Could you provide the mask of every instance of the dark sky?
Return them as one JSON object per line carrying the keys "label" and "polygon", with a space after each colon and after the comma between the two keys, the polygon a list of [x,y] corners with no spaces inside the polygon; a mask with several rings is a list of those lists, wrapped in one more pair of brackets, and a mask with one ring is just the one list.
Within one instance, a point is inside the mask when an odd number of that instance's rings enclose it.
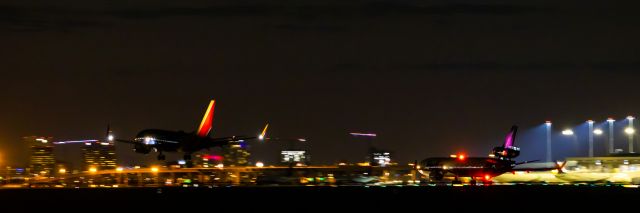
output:
{"label": "dark sky", "polygon": [[[609,116],[619,117],[637,113],[640,102],[637,83],[640,79],[640,22],[636,5],[614,2],[562,1],[426,1],[383,0],[377,1],[283,1],[279,0],[261,1],[180,1],[68,0],[47,2],[18,0],[0,2],[0,154],[10,164],[23,165],[27,163],[26,147],[19,139],[27,135],[46,135],[61,139],[101,138],[108,122],[119,137],[132,138],[138,130],[149,127],[190,131],[196,128],[209,99],[217,99],[213,135],[256,134],[266,121],[272,123],[270,135],[281,137],[306,137],[315,162],[333,162],[337,160],[362,160],[365,150],[364,141],[349,137],[349,131],[366,131],[379,133],[374,145],[393,151],[400,162],[462,151],[483,156],[502,139],[512,124],[518,124],[524,129],[533,128],[549,118],[559,125],[576,125],[590,118],[602,120]],[[117,152],[123,160],[150,160],[132,152],[127,145],[120,145]],[[269,150],[254,155],[266,160],[277,155],[273,144],[257,144],[252,148]],[[538,139],[517,142],[529,147],[545,140],[543,135]],[[530,158],[545,158],[541,150],[527,153]]]}

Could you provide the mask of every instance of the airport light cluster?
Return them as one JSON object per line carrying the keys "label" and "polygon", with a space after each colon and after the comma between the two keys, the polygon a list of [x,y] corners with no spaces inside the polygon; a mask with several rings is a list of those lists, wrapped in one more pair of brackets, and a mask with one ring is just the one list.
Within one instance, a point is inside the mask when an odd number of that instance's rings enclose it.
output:
{"label": "airport light cluster", "polygon": [[[628,153],[634,153],[634,143],[635,143],[633,138],[636,132],[632,122],[636,119],[634,116],[628,115],[625,120],[628,122],[628,126],[624,128],[622,132],[628,136]],[[605,134],[604,130],[600,128],[594,128],[595,120],[586,120],[589,128],[588,134],[589,150],[589,156],[592,157],[594,156],[593,151],[593,139],[594,135],[599,136]],[[614,128],[616,121],[614,118],[610,117],[604,120],[608,127],[608,153],[614,153],[614,134],[615,136]],[[548,151],[547,156],[547,160],[550,161],[549,155],[551,155],[550,150],[551,150],[550,143],[551,138],[550,136],[552,121],[545,121],[545,125],[547,128],[547,149]],[[561,134],[567,136],[576,136],[574,130],[569,128],[561,131]],[[577,136],[573,138],[577,141]]]}

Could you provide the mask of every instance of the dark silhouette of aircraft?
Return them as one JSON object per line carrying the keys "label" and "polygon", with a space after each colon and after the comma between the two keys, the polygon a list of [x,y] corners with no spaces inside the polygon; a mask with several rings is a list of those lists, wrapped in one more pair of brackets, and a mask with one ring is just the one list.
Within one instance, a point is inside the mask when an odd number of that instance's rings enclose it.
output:
{"label": "dark silhouette of aircraft", "polygon": [[492,153],[487,157],[468,157],[463,154],[453,155],[449,157],[445,157],[427,158],[421,162],[422,170],[428,170],[430,179],[439,181],[443,179],[445,175],[449,173],[455,175],[454,183],[459,183],[458,177],[471,177],[474,184],[476,180],[482,180],[490,183],[493,177],[509,172],[522,171],[547,171],[555,169],[562,173],[563,164],[555,167],[543,168],[516,168],[517,165],[529,163],[538,161],[538,160],[519,162],[512,160],[520,155],[520,149],[514,145],[518,127],[514,125],[511,130],[507,135],[503,145],[493,148]]}
{"label": "dark silhouette of aircraft", "polygon": [[133,140],[113,139],[113,140],[134,145],[134,151],[138,153],[147,154],[153,151],[158,152],[158,160],[165,160],[164,152],[180,152],[184,153],[184,160],[190,162],[192,153],[205,149],[227,145],[231,142],[241,142],[245,140],[258,139],[263,139],[268,127],[268,123],[264,128],[261,135],[248,137],[244,136],[237,136],[214,138],[210,137],[209,134],[212,128],[214,114],[215,100],[211,100],[208,106],[198,129],[194,132],[177,131],[157,129],[146,129],[139,132]]}

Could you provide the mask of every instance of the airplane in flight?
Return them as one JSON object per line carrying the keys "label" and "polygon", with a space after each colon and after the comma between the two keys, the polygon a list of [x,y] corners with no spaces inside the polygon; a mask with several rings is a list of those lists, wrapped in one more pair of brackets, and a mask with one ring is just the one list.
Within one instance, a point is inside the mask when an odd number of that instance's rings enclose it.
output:
{"label": "airplane in flight", "polygon": [[493,177],[509,172],[524,171],[548,171],[556,169],[561,173],[564,164],[560,165],[556,164],[556,167],[542,167],[526,168],[519,165],[535,162],[539,160],[519,162],[512,160],[520,155],[520,149],[514,145],[518,127],[514,125],[511,130],[507,135],[504,144],[493,149],[489,157],[468,157],[464,154],[452,155],[448,157],[427,158],[421,162],[422,170],[428,170],[430,179],[438,181],[442,180],[446,174],[452,174],[455,176],[454,183],[462,183],[457,179],[460,177],[472,177],[471,183],[474,184],[477,180],[481,180],[490,184]]}
{"label": "airplane in flight", "polygon": [[165,160],[164,152],[180,152],[184,153],[184,158],[188,163],[191,159],[191,155],[196,152],[202,150],[220,146],[224,146],[232,142],[240,142],[245,140],[258,139],[263,139],[266,133],[269,124],[267,124],[260,135],[248,137],[244,136],[237,136],[214,138],[208,136],[212,128],[214,114],[215,100],[211,100],[208,106],[197,131],[193,132],[176,131],[157,129],[146,129],[139,132],[133,140],[115,139],[109,135],[108,138],[120,142],[134,145],[134,151],[138,153],[147,154],[154,151],[159,153],[158,160]]}

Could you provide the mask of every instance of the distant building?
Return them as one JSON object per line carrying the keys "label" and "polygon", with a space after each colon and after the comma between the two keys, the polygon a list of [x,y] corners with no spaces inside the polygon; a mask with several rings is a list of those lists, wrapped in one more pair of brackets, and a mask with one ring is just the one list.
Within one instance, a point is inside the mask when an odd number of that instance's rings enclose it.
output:
{"label": "distant building", "polygon": [[280,154],[280,163],[286,164],[293,163],[301,163],[307,165],[310,161],[310,157],[309,153],[305,150],[282,150]]}
{"label": "distant building", "polygon": [[250,151],[249,153],[247,145],[245,141],[235,141],[229,143],[229,146],[224,147],[224,156],[223,163],[224,161],[224,166],[247,166],[249,163]]}
{"label": "distant building", "polygon": [[102,142],[99,141],[95,142],[85,142],[82,148],[83,152],[83,170],[87,171],[91,168],[95,168],[98,170],[112,170],[116,168],[116,158],[114,142]]}
{"label": "distant building", "polygon": [[197,153],[199,154],[195,154],[195,158],[193,159],[194,165],[194,166],[199,167],[207,168],[214,167],[220,163],[224,163],[223,161],[224,157],[223,156],[210,154],[204,153]]}
{"label": "distant building", "polygon": [[52,137],[28,136],[27,137],[23,137],[23,141],[29,145],[30,149],[30,157],[29,170],[32,175],[45,176],[52,176],[56,167],[56,162],[54,154],[54,149]]}
{"label": "distant building", "polygon": [[377,150],[370,153],[370,160],[369,164],[373,166],[383,166],[383,167],[388,165],[391,164],[391,154],[390,152]]}
{"label": "distant building", "polygon": [[0,184],[2,184],[23,183],[25,179],[24,179],[26,176],[26,172],[24,168],[16,168],[8,166],[4,167],[1,167],[0,170]]}

